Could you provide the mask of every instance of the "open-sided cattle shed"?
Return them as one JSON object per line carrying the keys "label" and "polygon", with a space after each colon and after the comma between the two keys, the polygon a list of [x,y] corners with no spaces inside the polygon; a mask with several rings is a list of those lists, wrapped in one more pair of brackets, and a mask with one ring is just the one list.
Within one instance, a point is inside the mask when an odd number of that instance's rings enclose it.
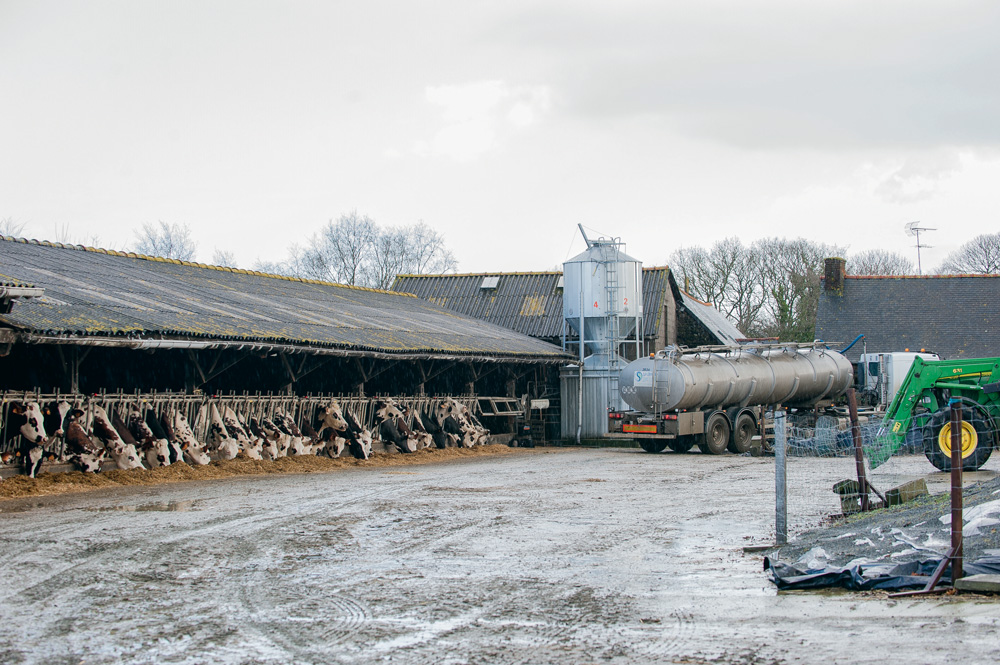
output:
{"label": "open-sided cattle shed", "polygon": [[0,236],[0,281],[6,288],[0,319],[0,390],[59,390],[87,393],[103,390],[238,391],[363,394],[452,394],[521,395],[538,370],[569,360],[558,346],[438,306],[408,294],[361,288],[85,247]]}

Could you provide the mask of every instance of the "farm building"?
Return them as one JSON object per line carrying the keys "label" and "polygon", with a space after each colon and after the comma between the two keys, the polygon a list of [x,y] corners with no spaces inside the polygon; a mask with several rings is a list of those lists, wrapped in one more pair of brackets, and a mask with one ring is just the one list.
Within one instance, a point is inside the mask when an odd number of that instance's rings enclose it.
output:
{"label": "farm building", "polygon": [[[446,275],[399,275],[393,285],[393,291],[409,293],[447,308],[560,346],[577,343],[577,336],[572,326],[564,325],[564,274],[560,271],[547,272]],[[736,344],[744,335],[712,306],[694,299],[679,288],[667,267],[642,268],[643,317],[638,347],[640,353],[647,354],[671,345],[693,346],[727,344]],[[548,369],[545,380],[532,386],[531,396],[547,407],[531,413],[533,430],[545,433],[546,438],[567,437],[577,430],[575,400],[566,401],[566,394],[575,393],[576,388],[567,386],[556,367]],[[585,431],[591,436],[600,436],[607,428],[601,389],[590,395],[596,402],[585,407]],[[629,361],[635,358],[637,345],[628,344],[619,349]]]}
{"label": "farm building", "polygon": [[[559,271],[525,273],[497,273],[454,275],[399,275],[392,286],[392,291],[410,293],[452,310],[558,345],[567,336],[572,339],[572,331],[563,328],[563,274]],[[642,346],[644,354],[653,352],[671,344],[689,346],[712,344],[735,344],[743,335],[714,307],[693,298],[679,288],[667,266],[643,268],[642,288],[644,311]]]}
{"label": "farm building", "polygon": [[55,243],[1,237],[0,256],[0,390],[91,394],[103,391],[174,391],[190,394],[253,393],[375,395],[478,395],[481,415],[511,414],[517,407],[505,398],[520,397],[544,375],[547,367],[572,360],[557,346],[444,308],[408,294],[360,288]]}
{"label": "farm building", "polygon": [[1000,355],[1000,312],[996,305],[1000,291],[1000,275],[868,276],[850,276],[845,274],[844,259],[832,258],[826,260],[824,279],[817,312],[816,337],[830,342],[849,343],[859,335],[865,335],[864,344],[857,344],[847,351],[848,358],[856,364],[865,347],[869,352],[926,351],[938,354],[945,359],[992,357]]}

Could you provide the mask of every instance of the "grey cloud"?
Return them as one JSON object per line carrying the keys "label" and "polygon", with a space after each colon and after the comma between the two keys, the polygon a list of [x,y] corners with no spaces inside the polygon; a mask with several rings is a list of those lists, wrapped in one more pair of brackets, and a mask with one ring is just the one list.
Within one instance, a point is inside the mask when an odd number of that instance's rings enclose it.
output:
{"label": "grey cloud", "polygon": [[511,17],[492,37],[528,49],[572,111],[583,116],[608,117],[640,115],[656,117],[689,133],[744,147],[854,148],[860,146],[914,147],[1000,145],[1000,87],[996,84],[1000,62],[1000,4],[977,2],[921,3],[842,2],[832,3],[693,3],[686,6],[622,5],[585,12],[575,3],[564,11],[549,9]]}

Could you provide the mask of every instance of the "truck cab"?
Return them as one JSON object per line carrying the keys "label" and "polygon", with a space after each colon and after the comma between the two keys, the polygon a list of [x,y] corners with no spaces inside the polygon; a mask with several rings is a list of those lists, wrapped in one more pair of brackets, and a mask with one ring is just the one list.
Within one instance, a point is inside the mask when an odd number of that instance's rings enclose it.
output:
{"label": "truck cab", "polygon": [[857,389],[863,398],[872,406],[883,409],[891,403],[914,361],[918,357],[924,360],[938,361],[942,359],[935,353],[903,351],[905,352],[873,353],[865,353],[861,355],[857,368]]}

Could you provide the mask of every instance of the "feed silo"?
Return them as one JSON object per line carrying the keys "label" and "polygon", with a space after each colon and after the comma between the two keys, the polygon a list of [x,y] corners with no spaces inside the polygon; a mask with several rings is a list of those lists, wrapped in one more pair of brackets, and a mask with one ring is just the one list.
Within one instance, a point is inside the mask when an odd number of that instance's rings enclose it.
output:
{"label": "feed silo", "polygon": [[607,414],[609,409],[624,408],[618,392],[619,372],[627,362],[623,355],[635,360],[641,347],[642,317],[642,263],[624,253],[624,244],[618,239],[589,239],[580,227],[588,249],[563,264],[564,348],[577,354],[580,365],[566,366],[560,373],[562,434],[563,438],[580,438],[599,437],[607,433]]}

